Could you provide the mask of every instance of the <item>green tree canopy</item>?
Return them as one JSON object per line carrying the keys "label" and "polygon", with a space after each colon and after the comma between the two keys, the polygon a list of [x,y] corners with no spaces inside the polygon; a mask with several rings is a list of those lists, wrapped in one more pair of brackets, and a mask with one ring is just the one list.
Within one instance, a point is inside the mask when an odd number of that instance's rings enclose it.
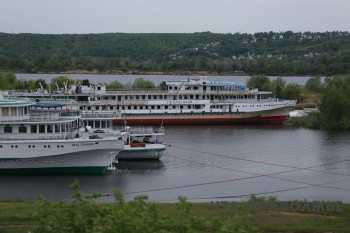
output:
{"label": "green tree canopy", "polygon": [[306,90],[309,90],[307,91],[318,93],[322,91],[323,89],[322,83],[321,82],[321,78],[318,76],[314,77],[313,77],[309,79],[308,80],[305,85]]}
{"label": "green tree canopy", "polygon": [[149,88],[155,88],[155,84],[150,80],[146,80],[142,78],[139,78],[135,80],[132,85],[132,88],[138,89]]}
{"label": "green tree canopy", "polygon": [[0,90],[8,90],[15,89],[16,84],[18,81],[15,74],[11,72],[0,72]]}
{"label": "green tree canopy", "polygon": [[247,82],[247,87],[252,88],[258,88],[259,90],[263,90],[267,91],[271,90],[270,79],[266,76],[252,76]]}
{"label": "green tree canopy", "polygon": [[121,89],[125,88],[125,84],[124,86],[121,82],[117,81],[113,81],[113,82],[107,84],[106,87],[106,88],[110,90]]}
{"label": "green tree canopy", "polygon": [[37,79],[39,80],[35,80],[35,85],[34,89],[38,89],[41,88],[42,85],[43,89],[47,90],[48,89],[48,85],[46,81],[47,80],[41,79]]}
{"label": "green tree canopy", "polygon": [[68,88],[69,85],[71,85],[75,83],[75,80],[69,78],[64,76],[57,76],[59,77],[52,78],[51,81],[51,89],[56,90],[58,85],[59,88],[64,88],[64,87],[66,84]]}
{"label": "green tree canopy", "polygon": [[294,83],[291,83],[284,87],[281,92],[281,97],[285,99],[291,99],[298,100],[300,97],[302,90],[302,86]]}
{"label": "green tree canopy", "polygon": [[273,93],[277,98],[281,98],[282,90],[285,86],[286,85],[286,81],[281,77],[277,77],[277,79],[271,81],[271,89]]}
{"label": "green tree canopy", "polygon": [[319,108],[323,116],[323,127],[327,129],[343,129],[350,130],[350,75],[346,75],[332,78],[327,80],[325,89],[324,93],[322,97],[321,103]]}

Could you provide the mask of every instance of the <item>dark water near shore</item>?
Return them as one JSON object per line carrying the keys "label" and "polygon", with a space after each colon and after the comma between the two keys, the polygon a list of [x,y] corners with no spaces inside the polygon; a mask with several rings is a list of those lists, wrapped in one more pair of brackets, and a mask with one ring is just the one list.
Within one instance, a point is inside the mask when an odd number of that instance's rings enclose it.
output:
{"label": "dark water near shore", "polygon": [[117,171],[108,175],[94,176],[0,176],[0,199],[16,199],[35,200],[40,194],[51,200],[70,200],[70,194],[69,186],[76,178],[80,181],[81,189],[84,194],[99,192],[106,195],[98,200],[109,202],[115,200],[110,196],[113,188],[119,188],[124,194],[126,199],[130,200],[136,195],[148,195],[151,201],[175,201],[179,195],[185,196],[191,201],[232,200],[239,200],[253,193],[277,196],[281,200],[326,200],[350,202],[350,132],[327,132],[281,126],[173,126],[166,128],[165,142],[170,145],[160,161],[137,162],[119,162]]}

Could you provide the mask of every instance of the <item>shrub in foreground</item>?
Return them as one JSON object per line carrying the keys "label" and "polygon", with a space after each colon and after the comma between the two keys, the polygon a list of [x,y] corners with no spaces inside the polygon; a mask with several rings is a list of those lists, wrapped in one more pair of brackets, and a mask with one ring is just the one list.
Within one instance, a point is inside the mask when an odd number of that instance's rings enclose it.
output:
{"label": "shrub in foreground", "polygon": [[135,197],[133,201],[125,202],[121,193],[115,189],[114,192],[116,203],[112,204],[98,204],[90,201],[101,196],[98,193],[88,196],[83,197],[79,190],[79,184],[77,181],[71,185],[74,201],[69,203],[65,202],[50,202],[40,197],[40,206],[39,211],[34,215],[37,222],[33,229],[33,233],[57,233],[71,232],[78,233],[113,233],[139,233],[172,232],[176,233],[197,232],[253,232],[254,230],[249,221],[242,221],[243,217],[234,216],[230,219],[226,217],[222,218],[214,218],[210,220],[194,216],[191,210],[191,204],[187,202],[185,197],[179,197],[179,202],[175,211],[177,213],[166,214],[160,211],[155,203],[146,203],[147,197],[143,196]]}

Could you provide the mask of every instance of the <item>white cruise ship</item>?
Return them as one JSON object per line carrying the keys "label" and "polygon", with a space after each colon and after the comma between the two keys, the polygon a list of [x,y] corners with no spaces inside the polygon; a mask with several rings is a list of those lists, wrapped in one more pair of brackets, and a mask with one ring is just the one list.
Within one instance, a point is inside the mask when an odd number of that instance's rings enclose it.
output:
{"label": "white cruise ship", "polygon": [[272,97],[272,93],[268,91],[261,91],[257,89],[248,89],[245,84],[229,81],[219,81],[209,80],[205,77],[200,77],[177,81],[165,81],[160,85],[160,89],[146,90],[117,90],[113,91],[107,90],[104,85],[93,85],[86,79],[81,85],[73,86],[68,92],[63,95],[56,96],[52,94],[24,93],[12,94],[28,97],[73,98],[79,102],[81,111],[97,111],[102,110],[121,111],[122,117],[115,120],[116,124],[123,125],[126,120],[129,125],[145,125],[149,124],[162,126],[184,124],[190,125],[201,124],[282,124],[288,117],[290,111],[296,106],[296,100],[285,100]]}
{"label": "white cruise ship", "polygon": [[288,117],[289,112],[296,106],[296,100],[284,100],[271,97],[272,93],[267,91],[262,91],[246,88],[245,84],[236,83],[231,81],[211,81],[204,77],[195,79],[190,79],[179,81],[166,81],[162,83],[160,90],[129,90],[107,91],[102,87],[97,87],[97,90],[93,91],[89,94],[77,94],[76,98],[80,104],[80,110],[100,110],[98,109],[118,110],[122,112],[123,117],[115,120],[116,123],[122,125],[124,121],[131,125],[145,125],[149,124],[156,125],[173,125],[219,124],[282,124]]}
{"label": "white cruise ship", "polygon": [[85,133],[81,127],[82,123],[79,115],[70,115],[66,112],[56,110],[64,105],[56,104],[41,106],[37,110],[33,109],[33,102],[28,100],[14,99],[4,99],[0,92],[0,174],[25,174],[29,173],[40,174],[104,174],[112,164],[113,159],[124,147],[124,143],[121,136],[98,136],[93,134]]}

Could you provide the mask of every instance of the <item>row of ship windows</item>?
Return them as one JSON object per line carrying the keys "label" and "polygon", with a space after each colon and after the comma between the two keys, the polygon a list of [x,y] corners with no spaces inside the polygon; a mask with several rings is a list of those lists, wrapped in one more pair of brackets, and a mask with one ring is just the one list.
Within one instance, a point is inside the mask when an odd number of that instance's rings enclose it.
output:
{"label": "row of ship windows", "polygon": [[27,115],[29,111],[29,107],[25,106],[26,107],[2,107],[0,112],[1,112],[2,117],[3,116],[20,116]]}
{"label": "row of ship windows", "polygon": [[[160,108],[163,106],[159,105],[155,106],[154,105],[152,106],[118,106],[114,108],[113,106],[110,106],[110,110],[122,110],[126,109],[129,110],[134,109],[134,110],[138,109],[142,110],[143,109],[147,110],[156,109],[169,109],[169,106],[165,105],[164,108]],[[195,108],[193,109],[198,109],[202,106],[198,105],[187,105],[187,108],[190,109]],[[91,107],[84,107],[80,107],[80,110],[88,110],[92,110]],[[183,109],[184,107],[184,105],[179,105],[180,109]],[[94,110],[100,110],[100,109],[97,105]],[[176,109],[176,105],[172,106],[172,109]],[[104,107],[102,107],[102,110],[106,110],[106,108]]]}
{"label": "row of ship windows", "polygon": [[229,95],[225,96],[219,95],[181,95],[177,96],[149,95],[134,95],[125,95],[123,99],[122,96],[116,96],[118,97],[113,96],[109,97],[108,96],[102,97],[98,97],[94,100],[116,100],[120,101],[125,100],[164,100],[162,99],[169,100],[174,100],[193,99],[197,100],[202,99],[212,99],[210,100],[219,99],[223,99],[221,100],[228,99],[256,99],[256,95],[258,99],[267,99],[269,95],[259,95],[249,94],[245,94],[243,95]]}
{"label": "row of ship windows", "polygon": [[[34,148],[37,146],[33,145],[28,145],[28,148]],[[11,148],[18,148],[18,145],[11,145]],[[57,145],[57,148],[61,148],[59,147],[63,148],[65,146],[63,145]],[[52,146],[49,145],[45,146],[47,145],[42,146],[45,148],[49,148]],[[0,148],[3,148],[3,145],[0,145]]]}
{"label": "row of ship windows", "polygon": [[[260,107],[265,106],[263,107],[271,106],[275,106],[272,104],[265,104],[267,105],[263,104],[265,105],[250,105],[249,107]],[[239,107],[247,107],[249,106],[247,105],[244,105],[242,106]]]}
{"label": "row of ship windows", "polygon": [[[118,106],[116,107],[110,106],[110,110],[123,110],[125,109],[130,110],[134,109],[135,110],[139,109],[140,110],[161,109],[169,109],[169,106],[165,105],[164,108],[160,105],[156,105],[158,106]],[[187,107],[187,109],[199,109],[202,107],[199,105],[186,105]],[[275,106],[272,104],[268,104],[266,105],[250,105],[249,107],[261,107],[264,106],[264,107],[269,106]],[[80,107],[81,110],[92,110],[90,106],[88,107]],[[179,107],[180,109],[184,109],[184,105],[179,105]],[[94,110],[100,110],[99,106],[96,106]],[[176,106],[174,105],[173,104],[172,109],[176,109]],[[106,110],[106,107],[104,106],[103,105],[102,110]],[[240,107],[247,107],[249,106],[248,105],[244,105]],[[223,107],[221,106],[220,106],[221,108]],[[217,108],[216,106],[215,108]]]}
{"label": "row of ship windows", "polygon": [[[245,86],[210,86],[210,89],[212,91],[241,91],[245,90],[244,87]],[[186,85],[185,90],[199,90],[200,88],[200,86],[187,86]],[[181,85],[180,87],[176,86],[168,86],[168,90],[176,90],[181,89]],[[204,90],[205,91],[209,86],[203,86],[202,90]]]}
{"label": "row of ship windows", "polygon": [[[20,160],[0,160],[0,163],[4,162],[2,163],[12,162],[17,163],[17,162],[21,163],[24,161]],[[42,162],[42,161],[35,160],[28,160],[28,162]],[[53,163],[56,161],[43,161],[45,164],[46,163],[51,162],[49,163]],[[63,160],[61,161],[60,162],[60,163],[64,163],[64,160]]]}
{"label": "row of ship windows", "polygon": [[[18,162],[22,163],[24,161],[20,160],[8,160],[10,161],[4,160],[0,160],[0,162],[5,162],[3,163],[10,162],[14,162],[14,163]],[[34,161],[37,162],[37,160]],[[30,161],[31,161],[31,160],[30,159]]]}
{"label": "row of ship windows", "polygon": [[[208,87],[210,87],[210,90],[213,91],[245,91],[244,86],[203,86],[202,90],[203,88],[204,92],[207,88]],[[199,90],[200,88],[200,86],[187,86],[186,85],[185,90]],[[178,86],[168,86],[169,91],[170,90],[175,89],[173,90],[178,90]],[[181,88],[180,86],[179,89]]]}
{"label": "row of ship windows", "polygon": [[[29,133],[27,132],[34,133],[53,133],[55,129],[55,133],[68,132],[70,127],[71,126],[63,124],[61,125],[34,125],[26,126],[22,124],[18,128],[18,132],[21,133]],[[4,133],[13,133],[13,129],[12,126],[8,125],[7,124],[4,128]]]}

